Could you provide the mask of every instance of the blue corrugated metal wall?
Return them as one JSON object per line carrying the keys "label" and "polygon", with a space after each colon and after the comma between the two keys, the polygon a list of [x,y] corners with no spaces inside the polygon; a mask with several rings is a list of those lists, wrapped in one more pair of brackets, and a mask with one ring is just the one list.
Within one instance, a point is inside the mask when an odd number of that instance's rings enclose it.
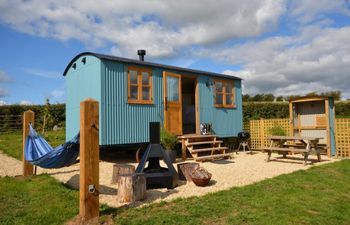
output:
{"label": "blue corrugated metal wall", "polygon": [[162,71],[158,69],[153,69],[152,73],[153,93],[153,105],[127,104],[127,65],[120,63],[108,61],[103,61],[102,66],[102,86],[101,113],[102,120],[100,126],[100,133],[102,133],[100,144],[105,145],[120,144],[148,142],[149,136],[149,122],[157,121],[162,122],[163,120],[163,108],[162,101],[163,97],[162,86]]}
{"label": "blue corrugated metal wall", "polygon": [[[92,56],[83,56],[76,60],[76,69],[70,68],[65,78],[66,78],[66,140],[69,140],[73,137],[79,132],[80,128],[80,102],[88,98],[92,98],[100,102],[101,84],[100,78],[101,68],[101,63],[99,59]],[[86,57],[86,64],[80,61],[84,57]]]}
{"label": "blue corrugated metal wall", "polygon": [[204,76],[200,76],[198,80],[199,84],[199,99],[200,123],[211,123],[213,131],[220,137],[226,137],[237,136],[237,133],[242,131],[243,122],[242,117],[242,107],[241,84],[241,80],[234,80],[235,94],[235,102],[236,108],[232,109],[226,108],[216,108],[214,105],[214,86],[207,87],[206,83],[209,77]]}

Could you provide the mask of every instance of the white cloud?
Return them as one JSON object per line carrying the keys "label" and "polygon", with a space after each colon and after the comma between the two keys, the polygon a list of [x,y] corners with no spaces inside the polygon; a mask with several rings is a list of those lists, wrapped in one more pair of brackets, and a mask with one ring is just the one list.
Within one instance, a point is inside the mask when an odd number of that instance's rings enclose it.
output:
{"label": "white cloud", "polygon": [[350,26],[341,28],[313,29],[311,36],[310,29],[306,28],[303,32],[296,36],[278,37],[273,37],[257,42],[251,42],[223,50],[218,50],[213,57],[226,62],[234,64],[238,63],[243,64],[243,69],[239,71],[225,71],[225,73],[235,75],[243,78],[245,86],[249,94],[254,94],[264,92],[269,92],[279,95],[302,94],[313,91],[317,91],[321,92],[338,90],[343,91],[343,98],[350,98],[350,91],[348,87],[350,86],[350,42],[348,41],[350,36]]}
{"label": "white cloud", "polygon": [[254,0],[250,1],[240,0],[233,1],[229,0],[214,1],[206,0],[187,1],[183,0],[175,1],[163,1],[159,0],[149,1],[138,0],[134,1],[125,0],[115,1],[106,0],[102,1],[87,0],[83,2],[75,0],[56,1],[52,0],[46,1],[35,0],[31,1],[9,0],[0,2],[0,22],[6,24],[19,31],[43,37],[55,38],[61,40],[77,39],[83,42],[88,46],[102,46],[108,43],[114,45],[112,52],[117,48],[125,55],[135,55],[135,50],[139,48],[147,48],[150,57],[165,57],[175,55],[180,49],[190,45],[208,45],[229,40],[235,38],[256,36],[275,28],[286,8],[286,0]]}
{"label": "white cloud", "polygon": [[27,100],[22,100],[18,103],[21,105],[33,105],[35,104],[31,101]]}
{"label": "white cloud", "polygon": [[[147,1],[137,0],[133,1],[125,0],[114,1],[104,0],[98,1],[92,0],[80,1],[76,0],[48,1],[34,0],[30,1],[10,0],[0,0],[0,23],[10,27],[18,31],[37,36],[52,38],[64,41],[74,39],[83,42],[89,50],[99,47],[108,47],[112,54],[136,58],[136,49],[143,48],[147,50],[147,57],[157,57],[164,60],[171,58],[173,63],[186,66],[199,59],[205,57],[229,64],[240,65],[243,70],[224,72],[244,78],[244,91],[251,94],[262,92],[271,92],[277,95],[284,94],[300,94],[311,91],[341,90],[346,98],[350,98],[349,82],[350,66],[350,27],[336,24],[331,14],[336,14],[347,19],[350,15],[349,0],[288,0],[223,0],[219,1],[201,0],[187,1],[183,0],[173,1],[163,1],[159,0]],[[51,78],[59,78],[62,74],[48,71],[30,69],[25,71],[33,75]],[[60,98],[65,93],[55,89],[49,96]],[[281,30],[285,35],[275,35]],[[279,27],[282,20],[284,28]],[[242,41],[238,45],[236,40]],[[178,56],[177,61],[172,58]]]}
{"label": "white cloud", "polygon": [[60,98],[64,96],[65,92],[66,91],[57,89],[52,91],[51,90],[50,95],[54,98]]}
{"label": "white cloud", "polygon": [[9,95],[9,93],[7,89],[1,88],[0,89],[0,97],[5,97]]}
{"label": "white cloud", "polygon": [[50,71],[39,69],[38,69],[29,68],[25,69],[25,72],[31,75],[42,77],[46,78],[57,79],[61,78],[62,74],[58,72]]}
{"label": "white cloud", "polygon": [[8,82],[12,80],[10,78],[4,71],[0,70],[0,83],[4,82]]}
{"label": "white cloud", "polygon": [[9,104],[5,101],[3,100],[2,100],[0,100],[0,106],[7,105]]}
{"label": "white cloud", "polygon": [[349,2],[346,0],[317,0],[317,3],[313,0],[293,0],[289,6],[290,10],[289,12],[290,16],[296,18],[297,21],[301,23],[308,23],[312,22],[316,20],[321,20],[327,17],[327,14],[332,13],[338,13],[350,16],[349,7]]}

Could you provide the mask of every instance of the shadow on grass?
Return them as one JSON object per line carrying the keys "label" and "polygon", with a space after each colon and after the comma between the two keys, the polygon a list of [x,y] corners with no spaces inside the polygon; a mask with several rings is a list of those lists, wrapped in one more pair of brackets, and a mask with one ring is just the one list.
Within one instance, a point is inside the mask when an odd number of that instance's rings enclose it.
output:
{"label": "shadow on grass", "polygon": [[[79,190],[80,178],[79,174],[77,174],[73,176],[65,183],[63,183],[61,184],[68,188],[71,189]],[[115,188],[110,187],[103,185],[100,184],[99,187],[100,190],[99,191],[100,194],[109,195],[116,195],[117,193],[117,189]]]}
{"label": "shadow on grass", "polygon": [[[270,162],[290,163],[293,164],[304,164],[304,157],[286,156],[287,157],[279,156],[278,156],[271,159],[270,158]],[[319,163],[329,161],[331,161],[326,159],[321,159],[321,161],[320,162],[316,159],[312,159],[308,158],[307,163],[307,165],[311,165]]]}
{"label": "shadow on grass", "polygon": [[63,171],[51,172],[46,173],[50,175],[51,175],[66,174],[74,172],[78,172],[81,170],[79,169],[74,169],[72,170]]}

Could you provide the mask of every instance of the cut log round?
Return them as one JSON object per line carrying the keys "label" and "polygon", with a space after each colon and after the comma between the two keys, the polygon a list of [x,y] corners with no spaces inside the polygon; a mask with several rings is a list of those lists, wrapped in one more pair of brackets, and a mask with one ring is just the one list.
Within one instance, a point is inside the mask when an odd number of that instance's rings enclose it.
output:
{"label": "cut log round", "polygon": [[212,176],[212,174],[207,171],[207,170],[202,167],[199,167],[192,171],[192,173],[190,175],[192,179],[193,182],[198,186],[206,186],[209,182]]}
{"label": "cut log round", "polygon": [[195,169],[199,167],[199,163],[182,163],[177,165],[179,175],[179,179],[181,180],[185,180],[189,182],[192,182],[191,174]]}
{"label": "cut log round", "polygon": [[135,173],[135,166],[131,165],[121,164],[114,164],[113,167],[113,172],[112,176],[111,183],[114,184],[118,183],[119,177],[120,175],[125,174],[131,174]]}
{"label": "cut log round", "polygon": [[137,201],[140,201],[146,198],[146,178],[144,174],[136,173],[132,174],[124,174],[119,176],[118,183],[118,191],[117,198],[118,202],[123,203],[133,203]]}

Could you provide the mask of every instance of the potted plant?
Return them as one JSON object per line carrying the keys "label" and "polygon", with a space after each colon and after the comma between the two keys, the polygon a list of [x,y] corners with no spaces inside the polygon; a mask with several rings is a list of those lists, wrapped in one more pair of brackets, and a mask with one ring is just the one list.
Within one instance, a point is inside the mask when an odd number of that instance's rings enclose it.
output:
{"label": "potted plant", "polygon": [[168,131],[163,127],[162,127],[160,132],[161,144],[165,150],[166,153],[169,157],[172,163],[174,163],[176,160],[176,152],[175,148],[178,142],[178,139],[176,135]]}

